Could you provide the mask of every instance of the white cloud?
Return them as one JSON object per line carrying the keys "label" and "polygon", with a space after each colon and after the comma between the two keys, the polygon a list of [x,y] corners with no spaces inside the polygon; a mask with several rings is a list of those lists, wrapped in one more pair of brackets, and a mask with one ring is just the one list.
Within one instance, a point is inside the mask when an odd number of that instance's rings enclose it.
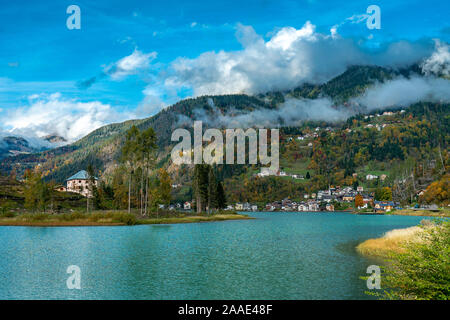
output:
{"label": "white cloud", "polygon": [[156,52],[153,52],[146,54],[136,49],[132,54],[121,59],[112,65],[104,69],[105,73],[109,74],[113,80],[118,80],[123,78],[129,75],[135,74],[146,69],[150,66],[151,61],[156,58],[157,54]]}
{"label": "white cloud", "polygon": [[439,40],[435,40],[435,44],[436,48],[432,55],[422,63],[421,67],[423,72],[428,75],[430,74],[450,76],[450,45],[445,43],[441,43]]}
{"label": "white cloud", "polygon": [[[250,127],[269,128],[284,126],[295,126],[306,120],[317,120],[336,121],[343,120],[353,114],[351,111],[340,106],[334,106],[330,98],[310,99],[303,99],[287,98],[285,102],[280,105],[276,109],[258,108],[249,112],[235,109],[231,107],[224,113],[214,105],[212,98],[207,100],[212,109],[211,113],[202,108],[193,110],[196,120],[200,120],[206,123],[210,126],[232,128],[246,128]],[[185,123],[189,123],[193,120],[183,115],[179,115],[179,124]]]}
{"label": "white cloud", "polygon": [[206,52],[193,59],[181,57],[172,62],[164,78],[164,86],[169,89],[191,88],[194,96],[218,94],[246,93],[251,94],[276,90],[285,90],[294,88],[306,82],[315,83],[323,83],[345,71],[350,65],[364,64],[394,67],[406,66],[422,59],[431,53],[432,49],[430,44],[399,41],[383,47],[376,51],[371,51],[360,47],[356,41],[340,37],[337,33],[331,34],[323,34],[316,31],[315,26],[308,21],[301,29],[286,27],[275,32],[267,42],[249,26],[238,25],[236,34],[238,41],[243,45],[243,50],[235,51]]}
{"label": "white cloud", "polygon": [[56,134],[65,138],[68,142],[72,142],[88,134],[94,130],[109,123],[117,121],[122,121],[132,118],[134,115],[124,112],[120,113],[116,111],[108,104],[103,104],[97,101],[89,102],[81,102],[74,100],[63,99],[60,93],[55,93],[50,95],[34,95],[30,101],[29,105],[20,107],[9,111],[6,119],[2,121],[3,129],[11,133],[31,137],[39,137],[51,134]]}
{"label": "white cloud", "polygon": [[441,102],[450,103],[450,81],[441,78],[429,77],[422,78],[417,76],[409,79],[401,77],[383,83],[379,83],[369,89],[361,96],[353,99],[353,101],[365,106],[369,109],[380,109],[395,106],[409,106],[409,105],[420,101]]}

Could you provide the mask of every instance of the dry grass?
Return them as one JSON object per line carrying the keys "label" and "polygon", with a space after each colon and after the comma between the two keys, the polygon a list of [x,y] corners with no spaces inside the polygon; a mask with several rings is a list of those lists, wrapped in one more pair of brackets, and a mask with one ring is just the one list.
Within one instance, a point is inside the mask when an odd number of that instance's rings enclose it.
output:
{"label": "dry grass", "polygon": [[399,253],[405,251],[404,246],[409,242],[416,242],[421,240],[420,235],[425,229],[422,227],[415,226],[410,228],[402,229],[395,229],[387,232],[380,238],[367,240],[357,246],[357,251],[365,255],[384,257],[386,257],[391,253]]}
{"label": "dry grass", "polygon": [[234,214],[222,214],[194,216],[172,216],[156,218],[137,218],[134,214],[130,214],[123,212],[106,211],[104,212],[96,212],[88,214],[78,212],[70,214],[53,215],[40,213],[34,214],[23,214],[11,217],[0,217],[0,226],[114,226],[125,225],[148,224],[162,224],[187,223],[217,221],[244,219],[252,219],[246,215]]}
{"label": "dry grass", "polygon": [[442,208],[444,209],[434,210],[426,210],[408,209],[394,210],[388,214],[397,215],[420,216],[441,217],[450,217],[450,209],[448,208]]}

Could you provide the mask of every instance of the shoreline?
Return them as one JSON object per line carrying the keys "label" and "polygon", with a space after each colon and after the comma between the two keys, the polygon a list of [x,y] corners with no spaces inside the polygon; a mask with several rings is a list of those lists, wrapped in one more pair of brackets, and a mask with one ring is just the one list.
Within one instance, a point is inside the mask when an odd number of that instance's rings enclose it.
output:
{"label": "shoreline", "polygon": [[359,212],[355,211],[351,212],[352,214],[361,215],[389,215],[410,216],[433,217],[450,217],[450,210],[446,209],[440,210],[431,210],[423,209],[425,210],[407,209],[402,209],[400,210],[395,210],[388,212],[383,213],[367,212]]}
{"label": "shoreline", "polygon": [[113,221],[110,219],[101,219],[97,221],[93,221],[89,218],[79,219],[75,219],[71,221],[59,220],[55,217],[53,218],[35,221],[24,220],[19,217],[9,218],[0,218],[0,227],[5,226],[40,227],[76,227],[99,226],[136,226],[141,225],[164,224],[195,223],[210,222],[255,219],[246,215],[238,214],[215,214],[217,215],[205,216],[191,216],[155,218],[142,218],[136,219],[136,221],[132,223]]}
{"label": "shoreline", "polygon": [[386,259],[393,253],[400,253],[405,252],[405,245],[411,242],[415,242],[420,241],[420,236],[425,230],[424,226],[413,226],[411,227],[391,230],[382,235],[381,237],[368,239],[362,242],[356,246],[356,251],[362,255],[374,258],[381,258]]}

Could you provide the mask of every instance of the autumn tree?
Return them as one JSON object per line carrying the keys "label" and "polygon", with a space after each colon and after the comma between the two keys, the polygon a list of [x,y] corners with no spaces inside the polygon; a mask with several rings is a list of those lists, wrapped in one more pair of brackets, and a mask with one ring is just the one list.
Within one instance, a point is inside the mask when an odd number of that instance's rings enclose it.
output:
{"label": "autumn tree", "polygon": [[357,194],[355,197],[355,208],[359,208],[364,206],[363,196],[361,194]]}

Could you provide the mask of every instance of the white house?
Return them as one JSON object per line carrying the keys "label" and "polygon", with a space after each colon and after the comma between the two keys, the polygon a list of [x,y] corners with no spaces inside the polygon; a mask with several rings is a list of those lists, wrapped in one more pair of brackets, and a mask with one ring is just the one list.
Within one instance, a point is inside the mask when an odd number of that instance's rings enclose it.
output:
{"label": "white house", "polygon": [[191,203],[189,202],[185,202],[183,206],[184,210],[191,210]]}
{"label": "white house", "polygon": [[260,171],[260,173],[256,174],[260,177],[262,177],[276,175],[277,173],[276,171],[271,169],[271,168],[266,167],[262,167]]}
{"label": "white house", "polygon": [[[81,170],[66,180],[67,186],[66,190],[69,192],[73,192],[78,193],[86,197],[92,197],[92,190],[90,190],[90,178],[88,172],[84,170]],[[98,178],[94,177],[94,184],[97,188],[98,184]]]}
{"label": "white house", "polygon": [[369,174],[367,175],[366,176],[366,180],[373,180],[378,179],[378,176],[370,174]]}
{"label": "white house", "polygon": [[308,211],[309,208],[308,205],[307,205],[303,203],[302,203],[298,205],[298,211]]}

